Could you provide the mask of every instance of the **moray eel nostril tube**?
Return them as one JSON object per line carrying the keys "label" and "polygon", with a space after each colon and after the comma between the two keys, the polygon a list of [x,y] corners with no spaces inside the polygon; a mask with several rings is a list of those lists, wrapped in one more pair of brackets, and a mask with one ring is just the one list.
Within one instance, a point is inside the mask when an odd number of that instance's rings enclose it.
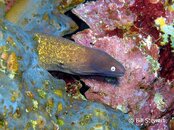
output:
{"label": "moray eel nostril tube", "polygon": [[71,74],[78,75],[95,75],[111,77],[119,77],[124,75],[125,71],[125,69],[122,64],[105,52],[98,49],[95,49],[87,47],[77,44],[74,42],[70,40],[60,37],[55,37],[43,34],[38,33],[34,35],[34,38],[38,43],[37,49],[39,57],[39,61],[41,66],[48,70],[59,71]]}

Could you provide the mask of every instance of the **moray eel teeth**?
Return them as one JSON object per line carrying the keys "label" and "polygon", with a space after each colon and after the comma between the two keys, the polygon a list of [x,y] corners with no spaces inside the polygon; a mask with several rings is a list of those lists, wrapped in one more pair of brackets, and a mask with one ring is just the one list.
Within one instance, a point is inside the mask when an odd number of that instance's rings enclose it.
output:
{"label": "moray eel teeth", "polygon": [[39,57],[39,64],[43,67],[48,70],[65,72],[66,73],[77,75],[95,75],[111,77],[119,77],[124,75],[125,71],[125,69],[122,64],[112,57],[107,53],[101,50],[91,48],[77,44],[74,42],[70,40],[60,37],[55,37],[43,34],[38,33],[33,36],[38,43],[37,49]]}

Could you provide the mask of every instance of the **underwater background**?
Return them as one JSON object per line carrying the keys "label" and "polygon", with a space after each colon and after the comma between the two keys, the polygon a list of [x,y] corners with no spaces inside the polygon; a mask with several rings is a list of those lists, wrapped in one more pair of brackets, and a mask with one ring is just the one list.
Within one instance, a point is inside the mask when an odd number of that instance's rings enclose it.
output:
{"label": "underwater background", "polygon": [[132,130],[146,129],[151,130],[174,130],[174,124],[174,64],[174,0],[67,0],[0,0],[0,105],[0,129],[5,130],[10,130],[15,129],[20,130],[27,129],[70,130]]}

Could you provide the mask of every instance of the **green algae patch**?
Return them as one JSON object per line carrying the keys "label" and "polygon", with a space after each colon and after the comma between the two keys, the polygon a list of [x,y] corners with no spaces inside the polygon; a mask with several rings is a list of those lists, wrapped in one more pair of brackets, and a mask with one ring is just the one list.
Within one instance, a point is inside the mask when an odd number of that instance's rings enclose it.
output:
{"label": "green algae patch", "polygon": [[83,126],[87,125],[88,124],[92,121],[92,114],[87,114],[89,115],[84,115],[84,116],[80,118],[79,124]]}

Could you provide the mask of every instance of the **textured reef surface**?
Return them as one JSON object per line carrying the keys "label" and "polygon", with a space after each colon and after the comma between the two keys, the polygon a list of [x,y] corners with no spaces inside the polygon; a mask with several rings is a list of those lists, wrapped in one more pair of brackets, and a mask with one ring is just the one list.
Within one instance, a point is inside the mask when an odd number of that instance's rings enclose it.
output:
{"label": "textured reef surface", "polygon": [[65,104],[65,103],[63,98],[58,98],[58,95],[55,93],[61,91],[61,86],[65,86],[63,81],[54,79],[47,71],[38,66],[37,55],[35,51],[35,45],[31,37],[18,27],[5,21],[3,22],[1,21],[0,31],[1,37],[1,52],[0,50],[1,58],[0,74],[1,78],[0,96],[1,104],[1,129],[8,129],[6,128],[15,129],[13,128],[19,129],[41,127],[53,128],[54,124],[56,120],[55,118],[50,119],[50,115],[54,114],[57,109],[58,104],[62,104],[62,108]]}
{"label": "textured reef surface", "polygon": [[[90,88],[85,94],[88,100],[98,101],[120,110],[125,113],[129,113],[132,117],[132,122],[140,126],[148,126],[149,129],[169,129],[169,120],[172,116],[174,100],[173,77],[173,53],[171,52],[173,44],[173,25],[165,25],[164,18],[166,22],[172,24],[173,16],[173,5],[163,1],[155,3],[151,1],[144,1],[139,0],[131,1],[128,0],[120,2],[116,0],[97,0],[99,1],[86,3],[78,6],[72,11],[85,21],[89,26],[91,27],[72,36],[77,43],[101,49],[107,52],[122,63],[126,67],[126,72],[125,76],[119,79],[118,84],[114,83],[112,79],[95,78],[97,79],[89,78],[81,78]],[[161,47],[160,46],[163,42],[167,43],[171,42],[171,46],[164,46],[161,52],[159,53]],[[122,36],[119,35],[118,32],[122,32]],[[107,24],[107,29],[103,25]],[[164,79],[159,77],[160,74]],[[114,14],[114,17],[109,15]],[[168,78],[172,81],[167,81]],[[125,10],[126,9],[127,14],[126,16]],[[170,38],[170,41],[166,40]],[[112,28],[109,23],[113,26]]]}
{"label": "textured reef surface", "polygon": [[[121,129],[133,129],[146,128],[150,130],[168,130],[174,128],[174,57],[173,53],[174,43],[174,5],[173,1],[157,0],[104,0],[88,1],[83,4],[84,0],[42,0],[5,0],[6,6],[6,11],[5,18],[13,23],[1,20],[0,25],[0,55],[1,59],[0,64],[0,109],[1,116],[0,121],[0,128],[33,129],[91,129],[89,130],[102,129],[114,130]],[[78,79],[68,79],[64,76],[60,77],[64,80],[57,79],[50,75],[48,72],[38,65],[38,57],[36,49],[37,45],[30,34],[34,32],[40,32],[55,36],[62,36],[73,32],[78,29],[77,24],[70,18],[63,14],[70,9],[76,15],[86,23],[90,27],[71,36],[79,44],[105,51],[124,65],[126,72],[124,76],[120,78],[90,77],[80,77],[80,83]],[[80,92],[83,87],[83,84],[87,85],[89,89],[84,92],[86,100]],[[3,14],[3,10],[0,10],[1,14]]]}
{"label": "textured reef surface", "polygon": [[19,27],[6,21],[1,21],[0,26],[0,46],[1,44],[0,53],[1,57],[0,66],[0,104],[1,112],[0,127],[2,129],[58,129],[87,129],[123,129],[128,128],[133,129],[137,129],[139,128],[128,123],[129,115],[123,115],[120,111],[116,111],[110,108],[105,106],[98,103],[83,101],[74,100],[68,96],[65,90],[65,82],[54,78],[45,70],[38,65],[38,57],[36,51],[36,44],[30,36],[26,33]]}
{"label": "textured reef surface", "polygon": [[[77,100],[67,95],[65,87],[66,85],[64,81],[59,79],[54,78],[50,73],[39,66],[38,56],[36,48],[37,48],[37,45],[31,34],[24,31],[29,31],[25,27],[17,24],[11,23],[3,18],[2,15],[0,22],[0,109],[0,129],[16,129],[21,130],[25,129],[29,130],[38,129],[45,129],[49,130],[54,129],[56,130],[61,129],[70,129],[74,130],[79,129],[88,129],[92,130],[99,129],[107,129],[111,130],[120,129],[126,129],[128,128],[134,130],[139,129],[138,127],[128,122],[130,116],[119,111],[95,102],[81,100]],[[64,30],[60,30],[60,34],[64,34]],[[36,26],[34,23],[33,28]]]}
{"label": "textured reef surface", "polygon": [[62,14],[55,11],[55,13],[53,13],[53,9],[54,11],[56,4],[58,7],[59,3],[60,2],[56,2],[53,0],[47,1],[49,0],[18,0],[11,8],[6,14],[6,19],[16,24],[21,27],[26,31],[33,32],[39,32],[53,35],[57,36],[61,36],[72,32],[76,30],[78,27],[70,18]]}

